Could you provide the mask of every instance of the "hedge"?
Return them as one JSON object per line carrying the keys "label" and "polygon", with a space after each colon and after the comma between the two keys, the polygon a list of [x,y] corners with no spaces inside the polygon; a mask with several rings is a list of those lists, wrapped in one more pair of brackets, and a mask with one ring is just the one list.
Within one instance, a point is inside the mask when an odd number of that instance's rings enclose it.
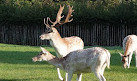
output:
{"label": "hedge", "polygon": [[67,5],[71,5],[73,6],[75,11],[73,13],[74,22],[80,22],[84,23],[89,22],[93,23],[95,22],[108,23],[112,23],[117,24],[115,23],[124,24],[136,24],[137,20],[137,3],[135,2],[127,2],[119,3],[116,1],[109,1],[109,0],[105,2],[101,1],[97,1],[85,0],[85,2],[70,0],[58,2],[55,2],[51,0],[23,0],[1,0],[0,3],[0,23],[3,24],[9,24],[7,23],[14,24],[34,24],[32,23],[38,24],[42,24],[43,22],[43,18],[49,17],[54,21],[56,17],[57,12],[59,8],[59,5],[66,5],[64,10],[63,13],[63,14],[67,14]]}

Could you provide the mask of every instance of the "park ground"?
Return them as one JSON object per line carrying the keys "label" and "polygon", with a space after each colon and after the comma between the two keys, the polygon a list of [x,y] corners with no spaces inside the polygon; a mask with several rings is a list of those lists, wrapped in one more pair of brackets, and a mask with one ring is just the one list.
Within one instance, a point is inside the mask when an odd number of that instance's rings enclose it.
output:
{"label": "park ground", "polygon": [[[39,46],[28,46],[20,45],[4,44],[0,43],[0,81],[60,81],[58,78],[56,68],[48,63],[46,62],[32,62],[32,60],[31,58],[35,56],[41,51]],[[104,75],[107,81],[137,81],[137,69],[135,66],[135,59],[133,54],[133,56],[131,64],[131,68],[127,69],[125,69],[122,67],[121,58],[118,52],[122,52],[123,53],[122,47],[118,46],[107,46],[103,47],[107,49],[110,51],[111,55],[111,62],[110,69],[106,69],[104,73]],[[87,74],[83,74],[82,81],[98,81],[98,80],[93,73],[89,73]],[[55,52],[53,48],[49,46],[42,46],[45,48],[53,54],[55,55]],[[76,76],[74,73],[72,81],[76,81]],[[61,71],[63,77],[65,77],[65,72]],[[92,46],[87,46],[84,48],[88,48]]]}

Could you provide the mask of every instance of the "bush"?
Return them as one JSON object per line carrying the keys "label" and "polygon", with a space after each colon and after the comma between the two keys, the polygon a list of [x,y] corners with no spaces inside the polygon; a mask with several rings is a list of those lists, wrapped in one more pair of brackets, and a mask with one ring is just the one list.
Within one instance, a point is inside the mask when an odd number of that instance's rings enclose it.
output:
{"label": "bush", "polygon": [[[113,1],[105,0],[105,2],[103,1],[96,1],[86,0],[85,2],[77,0],[70,0],[59,2],[55,2],[52,0],[1,0],[0,3],[0,22],[6,24],[6,23],[10,23],[17,24],[17,23],[30,24],[36,23],[37,24],[42,24],[43,22],[43,18],[49,17],[53,20],[55,20],[58,9],[60,4],[64,5],[73,5],[75,10],[73,13],[74,22],[97,22],[108,23],[112,23],[129,24],[136,23],[137,19],[137,7],[136,2],[130,2],[118,3],[117,1]],[[65,7],[63,14],[67,14],[66,6]]]}

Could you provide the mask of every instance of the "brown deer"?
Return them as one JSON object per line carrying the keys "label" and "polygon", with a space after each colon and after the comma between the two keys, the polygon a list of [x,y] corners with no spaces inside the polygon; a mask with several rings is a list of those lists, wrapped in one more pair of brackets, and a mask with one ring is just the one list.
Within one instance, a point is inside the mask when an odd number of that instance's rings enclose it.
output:
{"label": "brown deer", "polygon": [[[50,44],[55,50],[58,58],[64,57],[71,52],[76,50],[83,49],[84,47],[84,43],[82,39],[80,37],[74,36],[62,38],[59,33],[55,27],[57,27],[66,23],[69,22],[73,21],[73,17],[72,19],[70,19],[72,16],[72,12],[75,10],[71,9],[74,7],[68,6],[68,13],[65,20],[63,21],[60,20],[65,16],[61,16],[64,8],[65,7],[60,5],[60,8],[58,12],[56,17],[56,21],[54,22],[51,21],[49,17],[47,17],[46,23],[44,18],[44,24],[45,24],[47,29],[40,37],[41,40],[45,40],[45,39],[50,41]],[[59,68],[57,68],[58,74],[60,79],[63,80],[63,78],[61,77]],[[52,24],[53,25],[49,25],[48,22],[49,20]],[[67,78],[67,73],[66,76]],[[81,74],[80,76],[82,76]]]}
{"label": "brown deer", "polygon": [[129,35],[125,37],[123,41],[123,46],[124,54],[120,53],[119,53],[122,59],[124,69],[125,68],[127,67],[130,68],[131,59],[132,59],[133,52],[135,52],[135,56],[136,68],[137,66],[137,36],[135,35]]}

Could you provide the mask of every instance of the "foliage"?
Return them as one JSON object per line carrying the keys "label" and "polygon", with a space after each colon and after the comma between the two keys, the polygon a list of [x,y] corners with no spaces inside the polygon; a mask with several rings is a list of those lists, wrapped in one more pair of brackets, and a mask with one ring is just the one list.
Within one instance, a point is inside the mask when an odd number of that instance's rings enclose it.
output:
{"label": "foliage", "polygon": [[[30,24],[31,23],[38,23],[42,24],[43,22],[43,18],[49,17],[53,20],[55,20],[58,9],[60,4],[65,5],[73,5],[75,10],[73,14],[74,22],[99,22],[112,23],[129,24],[136,23],[137,21],[137,6],[136,2],[123,2],[121,3],[116,0],[104,0],[100,1],[82,0],[70,0],[64,1],[54,2],[54,0],[1,0],[0,3],[0,22],[5,24],[8,23],[15,23],[13,24],[21,23],[25,24],[26,23]],[[67,10],[64,10],[64,14],[67,14]],[[65,7],[66,9],[66,6]]]}
{"label": "foliage", "polygon": [[[48,63],[46,62],[32,62],[31,58],[35,56],[41,51],[39,47],[40,46],[26,46],[18,45],[2,44],[1,42],[0,47],[0,81],[60,81],[58,78],[56,68]],[[137,77],[136,79],[137,74],[136,72],[137,68],[135,66],[135,60],[136,59],[132,58],[131,67],[130,69],[124,69],[120,61],[120,55],[117,53],[123,51],[121,47],[114,46],[116,47],[104,47],[109,50],[111,54],[111,62],[110,69],[106,69],[104,73],[104,75],[107,81],[137,81]],[[82,79],[84,81],[97,81],[97,80],[96,76],[92,73],[86,73],[88,74],[83,74]],[[48,47],[44,46],[44,48],[45,48],[53,54],[55,54],[55,52],[52,47]],[[75,73],[72,80],[75,81],[76,81],[76,75]],[[65,77],[65,72],[61,71],[62,76]],[[85,47],[87,48],[91,47],[89,46],[90,47]]]}

